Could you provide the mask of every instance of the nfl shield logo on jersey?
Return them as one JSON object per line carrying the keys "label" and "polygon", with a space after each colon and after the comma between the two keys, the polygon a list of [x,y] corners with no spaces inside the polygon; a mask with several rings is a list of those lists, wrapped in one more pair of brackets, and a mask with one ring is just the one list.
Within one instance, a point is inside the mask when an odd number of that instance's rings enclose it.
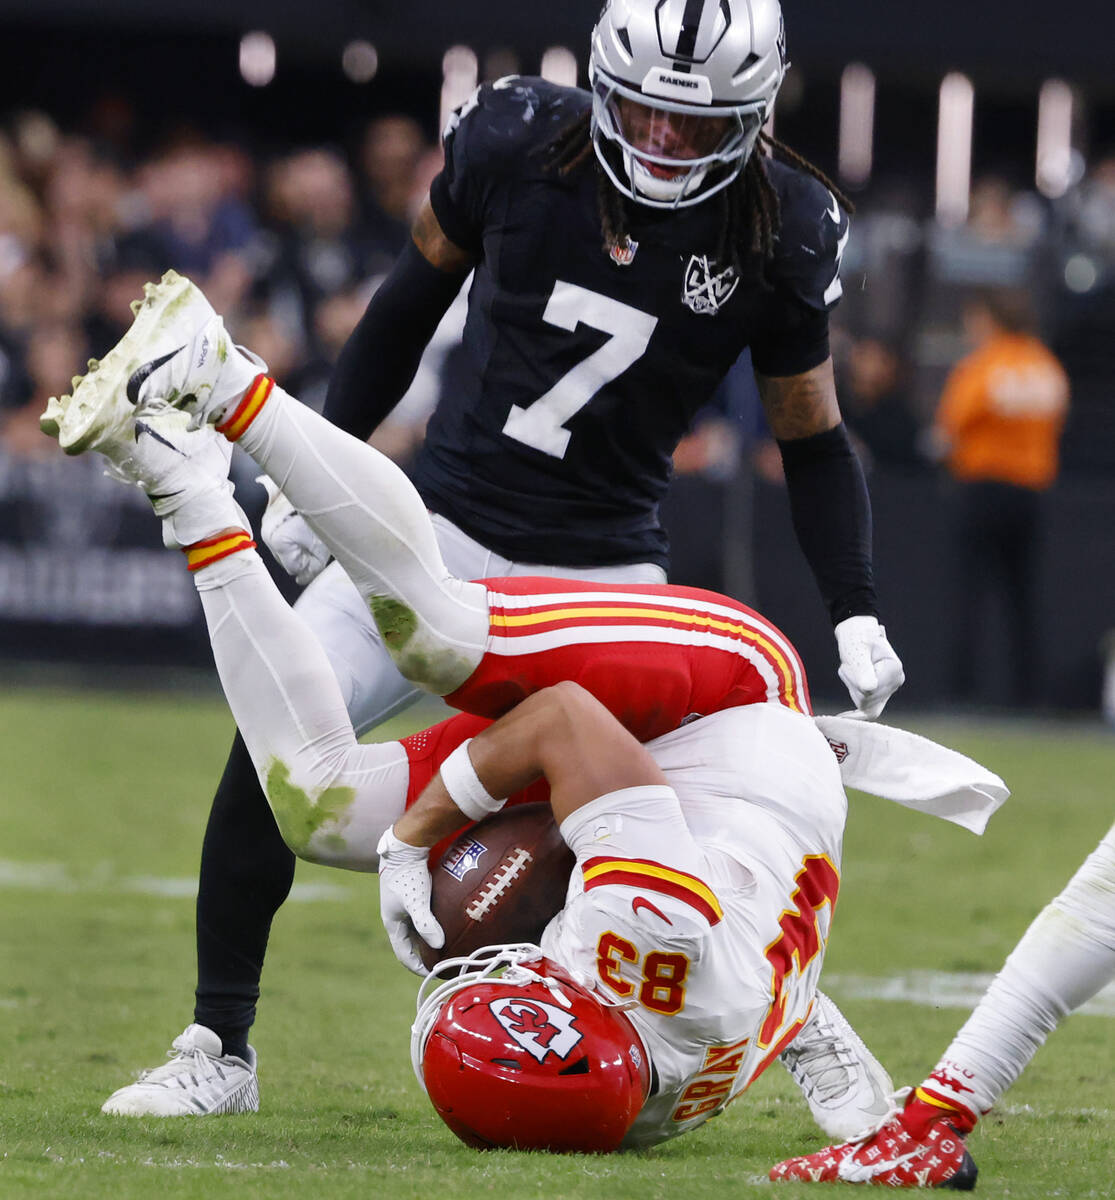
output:
{"label": "nfl shield logo on jersey", "polygon": [[850,751],[847,743],[829,738],[827,740],[839,764],[843,764],[849,756]]}
{"label": "nfl shield logo on jersey", "polygon": [[622,243],[614,242],[610,245],[609,255],[614,263],[619,266],[631,266],[640,243],[634,241],[625,235]]}
{"label": "nfl shield logo on jersey", "polygon": [[683,301],[693,312],[700,314],[715,315],[731,297],[739,283],[739,277],[734,267],[729,266],[718,272],[706,256],[693,254],[690,258],[684,274]]}

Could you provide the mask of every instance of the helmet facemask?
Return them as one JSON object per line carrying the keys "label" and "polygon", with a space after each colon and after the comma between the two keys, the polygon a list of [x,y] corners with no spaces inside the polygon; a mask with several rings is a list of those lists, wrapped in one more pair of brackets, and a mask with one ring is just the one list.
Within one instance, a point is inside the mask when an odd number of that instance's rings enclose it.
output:
{"label": "helmet facemask", "polygon": [[593,87],[593,141],[598,160],[614,186],[632,200],[651,207],[670,209],[694,205],[730,185],[739,175],[753,151],[765,118],[763,104],[726,110],[695,108],[651,99],[634,90],[594,72]]}
{"label": "helmet facemask", "polygon": [[542,950],[532,942],[483,947],[464,957],[452,958],[440,961],[421,983],[417,999],[417,1015],[412,1027],[411,1048],[412,1067],[420,1084],[426,1088],[422,1067],[422,1059],[427,1039],[444,1006],[454,995],[473,984],[499,982],[512,985],[541,981],[554,993],[556,1000],[568,1008],[568,1002],[555,982],[524,965],[542,959]]}

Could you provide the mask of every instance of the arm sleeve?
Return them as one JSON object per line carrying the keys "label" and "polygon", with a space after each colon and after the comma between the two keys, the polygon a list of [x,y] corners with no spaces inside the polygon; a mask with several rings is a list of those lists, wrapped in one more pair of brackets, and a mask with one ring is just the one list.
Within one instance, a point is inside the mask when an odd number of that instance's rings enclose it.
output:
{"label": "arm sleeve", "polygon": [[834,625],[853,615],[878,616],[872,564],[872,527],[870,503],[862,468],[849,439],[843,422],[831,430],[805,438],[779,442],[786,477],[793,523],[800,545],[812,569]]}
{"label": "arm sleeve", "polygon": [[493,202],[507,175],[518,175],[524,155],[529,154],[538,137],[537,131],[566,112],[563,97],[539,93],[538,81],[510,78],[491,84],[484,84],[450,117],[443,135],[444,167],[431,183],[430,204],[447,238],[479,259],[482,255],[485,230],[495,220]]}
{"label": "arm sleeve", "polygon": [[410,238],[404,250],[371,299],[364,314],[341,351],[329,383],[323,413],[333,424],[364,441],[407,392],[429,339],[461,288],[463,276],[442,271],[430,264]]}

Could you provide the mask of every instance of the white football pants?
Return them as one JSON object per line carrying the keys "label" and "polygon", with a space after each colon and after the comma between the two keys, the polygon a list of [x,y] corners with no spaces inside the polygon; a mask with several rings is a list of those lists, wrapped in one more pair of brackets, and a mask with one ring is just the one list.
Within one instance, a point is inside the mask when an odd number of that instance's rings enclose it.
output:
{"label": "white football pants", "polygon": [[[277,387],[239,444],[276,483],[338,559],[304,593],[297,607],[321,640],[335,670],[357,731],[364,732],[411,704],[419,693],[406,680],[438,694],[448,694],[466,680],[482,658],[488,631],[486,589],[465,581],[495,576],[542,575],[626,583],[665,583],[665,571],[650,562],[586,569],[516,563],[492,553],[439,515],[431,518],[404,472],[385,456],[341,431]],[[403,621],[413,614],[417,625],[405,644],[386,647],[368,607],[378,608],[382,625],[384,597],[400,602]]]}
{"label": "white football pants", "polygon": [[465,579],[489,575],[538,574],[600,579],[611,582],[664,582],[664,572],[650,563],[588,571],[512,563],[493,555],[441,517],[431,521],[411,483],[392,462],[276,389],[240,444],[275,481],[337,557],[292,610],[277,591],[257,555],[244,551],[195,573],[222,685],[284,839],[301,858],[357,870],[375,870],[378,838],[403,810],[409,775],[405,755],[398,743],[361,746],[355,736],[410,704],[420,691],[400,676],[373,622],[368,603],[397,602],[410,623],[401,629],[407,639],[394,658],[430,691],[449,692],[465,680],[482,658],[488,630],[486,589]]}

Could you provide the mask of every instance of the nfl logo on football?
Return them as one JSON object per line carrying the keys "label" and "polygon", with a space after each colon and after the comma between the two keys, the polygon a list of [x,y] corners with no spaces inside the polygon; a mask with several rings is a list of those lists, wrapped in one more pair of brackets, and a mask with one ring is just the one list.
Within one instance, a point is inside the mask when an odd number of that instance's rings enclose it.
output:
{"label": "nfl logo on football", "polygon": [[487,847],[475,840],[471,840],[454,849],[441,865],[442,869],[459,881],[463,879],[466,874],[478,867],[480,857],[487,852]]}

